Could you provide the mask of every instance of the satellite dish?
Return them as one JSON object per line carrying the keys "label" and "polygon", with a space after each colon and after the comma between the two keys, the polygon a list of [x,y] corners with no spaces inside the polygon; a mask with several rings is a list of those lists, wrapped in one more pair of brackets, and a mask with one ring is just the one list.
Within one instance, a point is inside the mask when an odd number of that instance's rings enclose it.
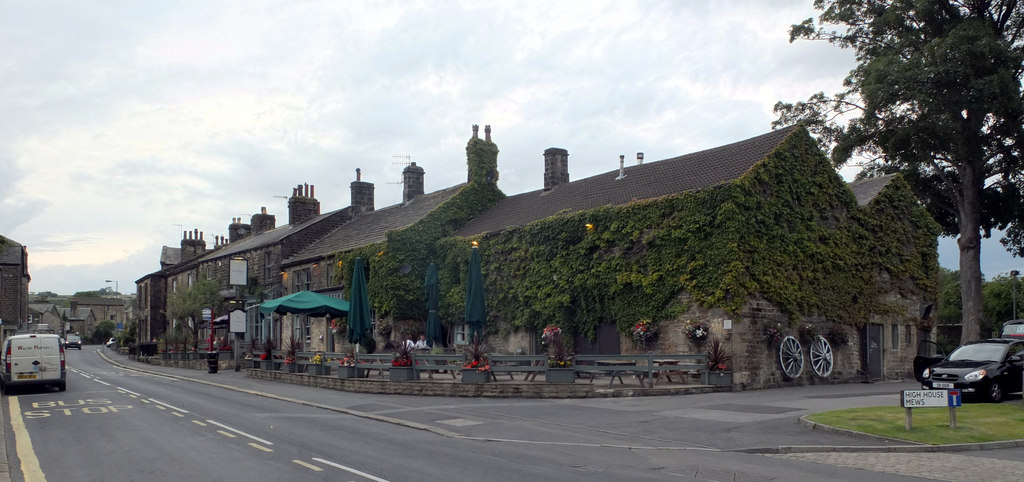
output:
{"label": "satellite dish", "polygon": [[400,274],[405,275],[409,274],[412,270],[412,267],[408,264],[401,264],[397,269]]}

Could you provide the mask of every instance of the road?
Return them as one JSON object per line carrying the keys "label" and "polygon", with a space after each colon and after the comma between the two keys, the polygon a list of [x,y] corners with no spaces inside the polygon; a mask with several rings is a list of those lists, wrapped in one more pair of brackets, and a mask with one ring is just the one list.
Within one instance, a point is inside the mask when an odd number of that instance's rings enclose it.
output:
{"label": "road", "polygon": [[[344,480],[361,481],[456,480],[924,480],[845,460],[806,456],[767,456],[737,451],[746,448],[809,445],[834,446],[883,444],[879,441],[810,430],[796,424],[798,415],[838,406],[890,404],[904,384],[849,385],[685,396],[579,400],[461,399],[348,393],[248,379],[236,371],[217,374],[136,364],[103,348],[88,346],[68,354],[69,375],[67,392],[28,391],[4,397],[11,480],[112,480],[180,481],[183,477],[217,480]],[[1020,460],[1020,449],[994,452],[992,458],[958,455],[982,464]]]}

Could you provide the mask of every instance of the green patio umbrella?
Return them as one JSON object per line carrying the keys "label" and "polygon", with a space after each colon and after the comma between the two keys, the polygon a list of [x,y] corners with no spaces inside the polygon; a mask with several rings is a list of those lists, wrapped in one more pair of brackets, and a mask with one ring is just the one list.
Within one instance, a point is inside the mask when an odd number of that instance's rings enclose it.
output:
{"label": "green patio umbrella", "polygon": [[482,341],[483,327],[486,320],[486,312],[484,290],[480,256],[478,246],[474,245],[471,252],[466,289],[466,299],[465,320],[469,327],[469,340],[472,341],[479,337]]}
{"label": "green patio umbrella", "polygon": [[348,319],[348,342],[356,345],[358,351],[358,345],[367,339],[371,324],[368,294],[364,271],[364,261],[360,258],[356,258],[353,269],[353,275],[350,296],[350,307]]}
{"label": "green patio umbrella", "polygon": [[302,291],[264,302],[260,306],[260,311],[265,314],[273,312],[281,314],[304,314],[312,316],[343,316],[349,312],[350,306],[348,301],[308,291]]}
{"label": "green patio umbrella", "polygon": [[440,346],[443,342],[442,330],[439,316],[437,312],[439,300],[439,282],[435,263],[430,263],[427,270],[424,287],[424,291],[428,313],[427,314],[426,327],[425,331],[427,342],[433,347]]}

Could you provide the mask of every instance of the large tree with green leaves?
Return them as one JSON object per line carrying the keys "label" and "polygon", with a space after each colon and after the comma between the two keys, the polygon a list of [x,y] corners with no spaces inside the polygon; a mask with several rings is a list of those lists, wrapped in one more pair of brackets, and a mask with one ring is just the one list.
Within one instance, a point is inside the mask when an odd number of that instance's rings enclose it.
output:
{"label": "large tree with green leaves", "polygon": [[777,126],[803,121],[830,153],[836,167],[856,159],[867,164],[862,176],[901,171],[947,235],[957,236],[963,323],[962,342],[978,337],[983,312],[980,240],[994,229],[1005,229],[1004,245],[1018,257],[1024,252],[1021,158],[1024,116],[1021,86],[1024,45],[1024,5],[1017,0],[815,0],[814,7],[821,12],[817,23],[811,18],[791,28],[790,39],[823,40],[855,52],[857,65],[844,80],[844,90],[833,95],[815,94],[805,102],[776,104]]}
{"label": "large tree with green leaves", "polygon": [[179,324],[178,326],[187,326],[192,336],[193,348],[197,347],[199,326],[202,322],[202,312],[204,308],[211,308],[215,315],[219,313],[223,314],[224,297],[220,292],[221,284],[211,279],[200,279],[187,288],[174,291],[168,296],[167,307],[167,314],[169,318]]}

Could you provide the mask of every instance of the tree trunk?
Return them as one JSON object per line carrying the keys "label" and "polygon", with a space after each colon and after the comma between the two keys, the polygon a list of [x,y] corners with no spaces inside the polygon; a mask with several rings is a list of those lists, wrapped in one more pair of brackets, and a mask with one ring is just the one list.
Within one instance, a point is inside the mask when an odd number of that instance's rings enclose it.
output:
{"label": "tree trunk", "polygon": [[958,221],[960,233],[957,242],[959,249],[959,271],[962,308],[962,321],[961,344],[979,339],[981,322],[983,314],[982,297],[982,275],[980,266],[981,210],[980,201],[983,180],[978,167],[971,161],[968,153],[962,160],[958,170],[961,177],[962,184],[958,206],[959,212]]}

